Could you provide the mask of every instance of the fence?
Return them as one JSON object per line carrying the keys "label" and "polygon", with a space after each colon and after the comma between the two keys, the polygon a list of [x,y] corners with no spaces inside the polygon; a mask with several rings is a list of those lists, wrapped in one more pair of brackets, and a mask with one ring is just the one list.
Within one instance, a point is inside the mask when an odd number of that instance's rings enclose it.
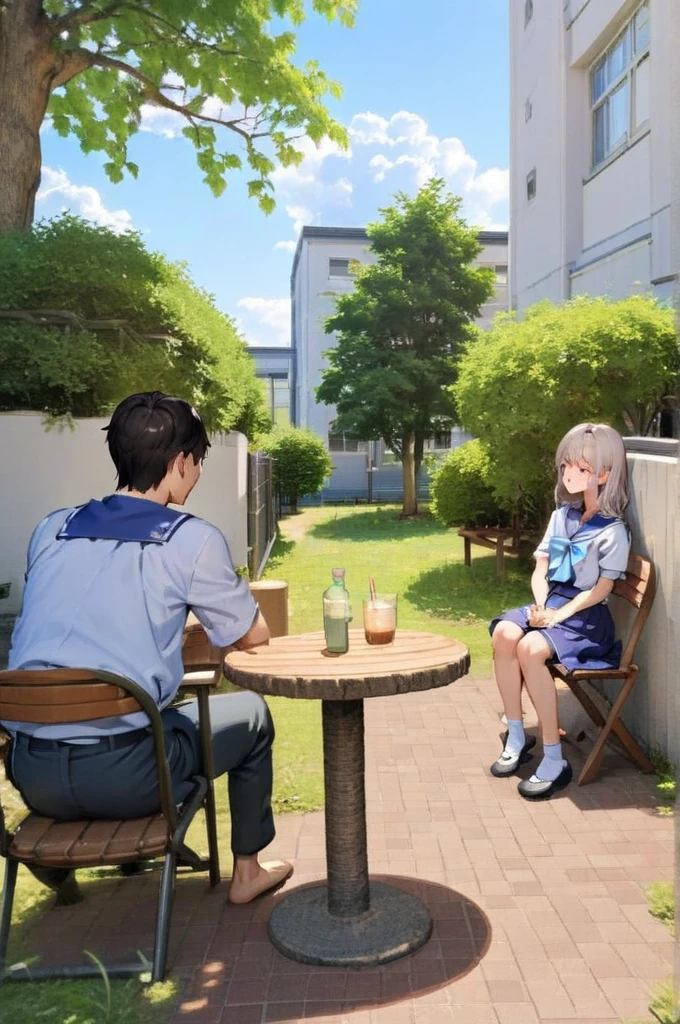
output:
{"label": "fence", "polygon": [[251,579],[258,580],[265,565],[276,537],[276,515],[273,488],[273,460],[259,452],[248,454],[248,564]]}

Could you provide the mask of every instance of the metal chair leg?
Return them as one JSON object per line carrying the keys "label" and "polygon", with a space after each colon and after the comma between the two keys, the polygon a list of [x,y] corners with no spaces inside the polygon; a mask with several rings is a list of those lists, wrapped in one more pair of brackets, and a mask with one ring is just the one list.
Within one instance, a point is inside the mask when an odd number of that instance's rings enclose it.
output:
{"label": "metal chair leg", "polygon": [[163,980],[165,973],[171,916],[176,874],[176,855],[175,851],[166,852],[159,892],[154,952],[152,976],[152,982],[157,982]]}
{"label": "metal chair leg", "polygon": [[217,833],[216,806],[213,779],[208,779],[208,790],[205,800],[205,809],[208,845],[209,857],[209,875],[211,888],[220,883],[219,855]]}
{"label": "metal chair leg", "polygon": [[0,974],[4,971],[9,935],[15,886],[18,868],[18,861],[7,858],[5,865],[4,883],[2,895],[2,902],[0,910]]}

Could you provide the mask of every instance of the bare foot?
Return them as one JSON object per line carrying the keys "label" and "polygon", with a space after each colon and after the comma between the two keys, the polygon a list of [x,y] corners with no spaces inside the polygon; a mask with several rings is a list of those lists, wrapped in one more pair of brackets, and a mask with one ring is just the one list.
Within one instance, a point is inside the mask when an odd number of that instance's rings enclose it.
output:
{"label": "bare foot", "polygon": [[229,889],[229,899],[232,904],[246,904],[264,893],[280,886],[292,876],[294,869],[292,864],[286,861],[270,861],[255,865],[258,870],[240,871],[236,865]]}

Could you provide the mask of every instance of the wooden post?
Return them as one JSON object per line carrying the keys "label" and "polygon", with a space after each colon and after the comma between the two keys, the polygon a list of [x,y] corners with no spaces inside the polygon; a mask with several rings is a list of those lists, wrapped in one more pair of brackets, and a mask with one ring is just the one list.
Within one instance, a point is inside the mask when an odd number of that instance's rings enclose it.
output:
{"label": "wooden post", "polygon": [[504,552],[504,537],[502,533],[499,533],[496,543],[496,567],[497,575],[502,578],[505,573]]}
{"label": "wooden post", "polygon": [[464,539],[464,562],[467,567],[471,566],[471,539],[467,535]]}

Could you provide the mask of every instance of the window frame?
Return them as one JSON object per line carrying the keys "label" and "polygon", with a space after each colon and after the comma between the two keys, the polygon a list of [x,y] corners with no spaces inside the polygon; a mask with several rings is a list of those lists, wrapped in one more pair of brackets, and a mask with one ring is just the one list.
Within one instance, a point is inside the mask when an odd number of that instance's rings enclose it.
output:
{"label": "window frame", "polygon": [[[526,174],[526,194],[527,202],[530,203],[536,199],[537,189],[537,174],[535,166]],[[531,186],[533,186],[533,194],[529,195]]]}
{"label": "window frame", "polygon": [[[328,434],[328,452],[334,455],[339,454],[365,454],[369,454],[368,441],[350,438],[343,432],[339,433],[329,429]],[[342,447],[337,447],[338,440],[342,438]],[[333,439],[335,446],[331,446],[331,439]]]}
{"label": "window frame", "polygon": [[[350,279],[355,276],[352,272],[352,257],[334,257],[330,256],[328,262],[328,275],[330,279],[345,280]],[[347,273],[333,273],[333,263],[347,263]]]}
{"label": "window frame", "polygon": [[[639,68],[650,59],[651,47],[651,34],[648,28],[647,43],[638,49],[636,37],[636,23],[638,16],[643,9],[647,9],[647,24],[651,23],[651,7],[650,0],[642,0],[610,43],[598,55],[589,67],[589,89],[591,144],[591,174],[603,167],[614,156],[624,151],[649,129],[649,117],[636,125],[636,78]],[[605,151],[598,157],[596,150],[597,139],[596,118],[600,111],[604,110],[604,119],[608,119],[609,101],[626,84],[628,88],[627,128],[613,146],[605,138]],[[594,100],[595,88],[595,75],[602,67],[606,67],[607,60],[627,34],[629,42],[630,55],[624,68],[606,84],[598,98]],[[609,127],[605,123],[605,135]]]}

